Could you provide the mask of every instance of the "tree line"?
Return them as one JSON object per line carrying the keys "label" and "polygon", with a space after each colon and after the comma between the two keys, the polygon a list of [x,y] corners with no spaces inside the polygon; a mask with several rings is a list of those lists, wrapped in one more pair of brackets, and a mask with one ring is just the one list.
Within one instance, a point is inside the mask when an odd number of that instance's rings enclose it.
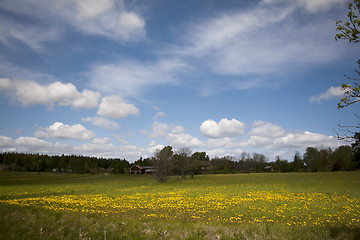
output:
{"label": "tree line", "polygon": [[5,152],[0,154],[0,169],[11,171],[32,172],[52,172],[71,173],[69,172],[78,173],[126,173],[130,167],[130,163],[124,159],[109,159],[92,157],[71,155],[52,156],[39,154],[16,153],[12,152]]}
{"label": "tree line", "polygon": [[227,156],[221,157],[217,157],[210,159],[206,152],[196,152],[192,154],[190,148],[182,148],[174,152],[171,146],[167,146],[160,150],[157,150],[152,158],[142,159],[142,158],[135,162],[135,164],[146,166],[152,166],[157,169],[155,176],[159,183],[165,182],[170,175],[180,175],[181,179],[185,179],[187,175],[192,176],[203,173],[223,174],[236,173],[265,172],[307,172],[330,171],[351,171],[360,169],[360,145],[358,140],[350,146],[345,145],[339,147],[334,150],[330,148],[324,149],[320,149],[313,147],[308,147],[303,155],[298,152],[296,152],[292,160],[282,159],[278,155],[274,161],[270,161],[264,154],[255,153],[251,154],[244,152],[238,157],[233,157]]}
{"label": "tree line", "polygon": [[307,172],[330,171],[351,171],[360,169],[360,141],[358,140],[350,146],[341,146],[333,150],[331,148],[323,149],[308,147],[303,155],[298,152],[295,153],[293,159],[283,159],[277,155],[274,161],[270,161],[264,154],[256,153],[251,154],[244,152],[236,157],[227,156],[210,158],[205,152],[198,152],[192,153],[191,149],[187,148],[181,148],[175,152],[170,145],[156,151],[152,157],[148,158],[141,158],[131,164],[126,159],[112,158],[108,159],[92,157],[69,155],[53,156],[38,154],[32,154],[8,152],[0,153],[0,170],[35,172],[88,173],[92,173],[96,174],[101,173],[129,173],[129,169],[132,165],[151,166],[156,169],[155,178],[160,182],[166,182],[169,176],[174,175],[178,175],[181,179],[200,174],[223,174],[240,173],[263,172]]}

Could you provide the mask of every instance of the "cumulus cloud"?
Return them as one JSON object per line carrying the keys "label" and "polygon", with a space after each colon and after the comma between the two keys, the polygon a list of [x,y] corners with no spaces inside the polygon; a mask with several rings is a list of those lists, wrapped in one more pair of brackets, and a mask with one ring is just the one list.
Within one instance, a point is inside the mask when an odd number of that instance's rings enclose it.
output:
{"label": "cumulus cloud", "polygon": [[86,108],[94,108],[98,106],[100,95],[98,92],[91,91],[86,89],[81,92],[79,92],[75,86],[71,83],[67,83],[55,82],[45,85],[41,85],[36,82],[31,80],[1,79],[0,84],[1,89],[8,91],[10,93],[12,100],[20,103],[24,106],[36,105],[39,104],[46,105],[52,107],[56,104],[63,106],[70,106],[75,109]]}
{"label": "cumulus cloud", "polygon": [[91,142],[83,144],[79,146],[74,146],[74,151],[81,155],[96,156],[109,157],[109,155],[113,155],[114,152],[116,147],[112,144],[110,142],[110,138],[96,138],[91,141]]}
{"label": "cumulus cloud", "polygon": [[315,102],[319,104],[324,100],[339,99],[342,97],[344,97],[344,91],[340,88],[342,87],[335,87],[331,86],[326,92],[322,93],[318,96],[312,96],[309,100],[310,103],[314,103]]}
{"label": "cumulus cloud", "polygon": [[[208,154],[214,157],[217,156],[224,156],[226,155],[235,156],[250,148],[250,151],[258,151],[255,149],[260,149],[261,152],[266,152],[266,155],[274,157],[281,152],[286,155],[286,157],[292,156],[295,151],[304,151],[308,146],[317,147],[326,147],[337,148],[343,143],[339,142],[336,137],[328,136],[324,134],[305,131],[294,131],[288,132],[279,125],[259,120],[254,122],[248,132],[239,136],[228,136],[208,139],[205,146]],[[219,134],[214,134],[211,136],[219,136]],[[215,123],[211,123],[216,127]]]}
{"label": "cumulus cloud", "polygon": [[72,103],[72,105],[75,109],[84,108],[94,108],[98,106],[100,95],[98,92],[96,92],[89,90],[85,89],[80,93],[77,94],[77,96]]}
{"label": "cumulus cloud", "polygon": [[180,134],[185,132],[185,128],[182,126],[175,126],[172,130],[171,132],[174,134]]}
{"label": "cumulus cloud", "polygon": [[162,122],[155,121],[153,124],[153,127],[152,132],[149,136],[153,138],[158,138],[165,137],[168,132],[169,131],[171,127],[166,123],[162,123]]}
{"label": "cumulus cloud", "polygon": [[75,146],[67,143],[51,142],[35,137],[25,137],[23,136],[16,139],[13,139],[9,137],[0,135],[0,151],[3,152],[8,151],[17,152],[36,153],[53,155],[70,154],[110,158],[124,158],[129,161],[133,161],[137,160],[141,156],[145,149],[130,144],[126,144],[119,146],[113,145],[110,138],[95,138],[90,142]]}
{"label": "cumulus cloud", "polygon": [[307,131],[303,131],[287,132],[279,126],[268,122],[257,121],[252,125],[252,129],[249,133],[249,140],[243,143],[244,146],[263,147],[267,149],[304,149],[309,146],[318,147],[322,145],[332,147],[337,147],[341,144],[335,137],[331,136],[327,136],[323,134],[318,133],[314,133]]}
{"label": "cumulus cloud", "polygon": [[176,148],[187,147],[192,148],[202,147],[206,145],[201,141],[198,139],[194,137],[189,134],[183,133],[169,133],[166,138],[168,144]]}
{"label": "cumulus cloud", "polygon": [[227,120],[229,119],[223,118],[225,119],[221,119],[218,124],[213,120],[207,120],[202,123],[200,127],[201,133],[205,136],[212,138],[216,138],[229,137],[233,136],[242,135],[244,132],[245,124],[235,119]]}
{"label": "cumulus cloud", "polygon": [[0,151],[3,152],[16,151],[16,148],[14,148],[14,141],[9,137],[0,135]]}
{"label": "cumulus cloud", "polygon": [[88,130],[83,126],[81,124],[77,124],[70,126],[71,125],[66,125],[60,122],[55,122],[55,123],[51,125],[47,128],[40,130],[35,133],[35,136],[39,138],[53,138],[68,139],[85,140],[89,140],[95,137],[94,133]]}
{"label": "cumulus cloud", "polygon": [[268,146],[268,148],[272,149],[277,148],[277,149],[282,148],[295,148],[304,149],[309,146],[318,147],[322,146],[337,147],[341,145],[341,141],[340,143],[337,138],[332,136],[327,136],[323,134],[318,133],[314,133],[307,131],[302,132],[289,133],[285,136],[277,139],[275,139],[274,143]]}
{"label": "cumulus cloud", "polygon": [[139,113],[139,109],[135,107],[135,105],[126,102],[121,96],[117,95],[111,95],[113,96],[109,96],[102,98],[97,114],[102,117],[111,118],[124,118],[130,115],[138,115]]}
{"label": "cumulus cloud", "polygon": [[138,160],[140,157],[144,157],[144,153],[145,149],[141,147],[139,147],[135,145],[127,144],[128,145],[119,146],[119,154],[120,158],[124,158],[127,159],[131,162]]}
{"label": "cumulus cloud", "polygon": [[159,122],[156,120],[155,120],[152,127],[152,131],[150,132],[146,130],[141,130],[140,133],[144,134],[150,137],[151,138],[162,138],[166,137],[167,134],[171,128],[171,127],[169,124],[161,122]]}
{"label": "cumulus cloud", "polygon": [[97,117],[90,117],[82,118],[82,121],[85,122],[90,122],[95,126],[101,127],[113,130],[119,129],[120,128],[119,124],[111,120],[95,116]]}
{"label": "cumulus cloud", "polygon": [[206,146],[210,148],[211,149],[224,148],[229,149],[233,148],[237,148],[241,146],[241,142],[240,142],[236,139],[228,137],[223,137],[225,138],[212,138],[207,140]]}
{"label": "cumulus cloud", "polygon": [[153,155],[157,150],[160,150],[164,148],[165,146],[161,144],[156,144],[155,141],[152,140],[148,145],[147,152],[149,155]]}
{"label": "cumulus cloud", "polygon": [[275,125],[271,123],[262,121],[255,121],[252,126],[252,130],[250,131],[250,135],[253,136],[262,137],[266,137],[275,138],[284,136],[286,132],[279,125]]}
{"label": "cumulus cloud", "polygon": [[68,144],[48,142],[34,137],[26,137],[22,136],[14,140],[9,137],[5,136],[0,136],[0,151],[7,151],[22,152],[31,153],[54,154],[60,154],[67,153],[71,152],[72,147]]}
{"label": "cumulus cloud", "polygon": [[171,128],[172,127],[168,124],[163,122],[159,122],[158,119],[166,115],[165,114],[165,113],[159,111],[159,112],[156,113],[154,117],[154,123],[153,121],[152,131],[150,132],[146,130],[140,130],[140,134],[141,133],[150,137],[151,138],[163,138],[167,135]]}

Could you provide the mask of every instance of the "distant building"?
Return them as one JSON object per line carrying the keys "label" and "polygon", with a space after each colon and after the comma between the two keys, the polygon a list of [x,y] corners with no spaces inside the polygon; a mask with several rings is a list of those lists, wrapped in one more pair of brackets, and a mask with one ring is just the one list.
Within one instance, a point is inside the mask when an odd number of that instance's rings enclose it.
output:
{"label": "distant building", "polygon": [[207,160],[201,162],[201,171],[204,173],[210,171],[212,165],[210,161],[205,161]]}
{"label": "distant building", "polygon": [[269,165],[270,166],[265,166],[264,169],[265,172],[273,172],[273,167]]}
{"label": "distant building", "polygon": [[157,169],[155,167],[151,166],[146,166],[132,165],[134,166],[130,167],[130,174],[137,175],[143,174],[146,175],[151,175],[155,173]]}

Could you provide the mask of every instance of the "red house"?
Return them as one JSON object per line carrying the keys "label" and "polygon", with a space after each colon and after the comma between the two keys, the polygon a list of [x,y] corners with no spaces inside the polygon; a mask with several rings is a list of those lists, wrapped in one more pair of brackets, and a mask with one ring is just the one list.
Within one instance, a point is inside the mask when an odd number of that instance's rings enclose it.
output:
{"label": "red house", "polygon": [[139,174],[151,175],[155,173],[156,172],[156,168],[155,168],[151,166],[145,166],[133,165],[130,169],[130,174],[138,175]]}

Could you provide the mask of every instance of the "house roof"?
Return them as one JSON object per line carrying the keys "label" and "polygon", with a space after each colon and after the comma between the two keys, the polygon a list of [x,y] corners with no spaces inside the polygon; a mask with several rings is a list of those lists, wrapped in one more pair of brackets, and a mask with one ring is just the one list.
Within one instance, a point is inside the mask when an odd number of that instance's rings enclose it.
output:
{"label": "house roof", "polygon": [[135,167],[141,169],[142,169],[144,168],[138,165],[133,165],[130,169],[134,168]]}
{"label": "house roof", "polygon": [[135,167],[139,169],[145,169],[143,170],[150,169],[155,169],[155,167],[151,166],[146,166],[134,165],[131,167],[129,168],[131,169]]}

